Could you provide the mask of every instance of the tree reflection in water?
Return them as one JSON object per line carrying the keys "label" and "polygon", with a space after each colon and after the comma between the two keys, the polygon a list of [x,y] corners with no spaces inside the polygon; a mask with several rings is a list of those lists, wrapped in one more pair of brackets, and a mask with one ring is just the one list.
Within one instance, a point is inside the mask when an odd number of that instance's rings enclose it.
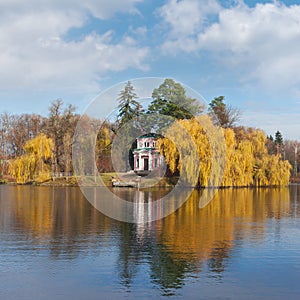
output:
{"label": "tree reflection in water", "polygon": [[[209,193],[209,190],[195,190],[180,209],[163,219],[149,223],[143,223],[146,217],[144,211],[140,210],[139,203],[150,203],[168,191],[156,190],[140,191],[133,189],[121,189],[117,192],[125,198],[128,193],[135,193],[135,213],[137,224],[125,223],[113,220],[100,213],[85,199],[78,188],[64,188],[19,186],[13,187],[5,186],[1,189],[0,208],[1,226],[3,230],[16,232],[16,239],[21,239],[30,251],[37,254],[41,251],[47,252],[52,260],[74,260],[84,256],[100,256],[103,251],[112,251],[117,246],[117,260],[112,269],[117,268],[119,281],[129,292],[143,271],[143,279],[148,278],[146,283],[159,288],[162,295],[172,295],[178,293],[185,283],[186,278],[193,277],[201,278],[203,269],[208,270],[208,275],[222,282],[222,277],[236,243],[250,240],[254,242],[262,240],[265,235],[266,223],[269,218],[280,219],[283,215],[294,214],[299,215],[299,208],[293,198],[299,194],[298,188],[221,189],[210,203],[198,203],[204,193]],[[279,227],[277,234],[281,235]]]}

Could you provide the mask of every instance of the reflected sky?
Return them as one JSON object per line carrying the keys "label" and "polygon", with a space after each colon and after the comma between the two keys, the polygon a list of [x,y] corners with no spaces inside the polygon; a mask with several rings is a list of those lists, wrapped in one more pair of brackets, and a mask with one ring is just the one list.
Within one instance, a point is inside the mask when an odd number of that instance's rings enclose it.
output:
{"label": "reflected sky", "polygon": [[[0,186],[0,299],[85,299],[106,298],[117,299],[124,298],[183,297],[189,299],[280,299],[284,298],[297,299],[300,295],[300,290],[297,280],[300,274],[299,204],[300,187],[248,189],[223,189],[218,192],[212,201],[202,208],[200,201],[203,191],[195,190],[181,208],[164,219],[149,223],[130,224],[110,219],[99,212],[85,199],[78,188],[18,186]],[[119,189],[114,192],[125,198],[130,194],[136,194],[136,203],[154,201],[168,191],[159,189],[136,192],[132,189]],[[142,212],[136,207],[136,214],[143,218]]]}

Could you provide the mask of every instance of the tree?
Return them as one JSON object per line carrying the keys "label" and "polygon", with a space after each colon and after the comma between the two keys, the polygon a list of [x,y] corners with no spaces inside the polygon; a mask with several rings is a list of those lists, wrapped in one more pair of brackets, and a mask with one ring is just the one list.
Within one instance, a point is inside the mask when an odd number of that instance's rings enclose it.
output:
{"label": "tree", "polygon": [[153,100],[150,104],[148,108],[148,113],[157,113],[173,117],[177,119],[191,119],[193,116],[198,115],[203,111],[203,107],[198,103],[196,99],[187,96],[184,87],[180,84],[171,79],[165,79],[163,83],[157,88],[153,90],[152,96]]}
{"label": "tree", "polygon": [[75,113],[75,106],[69,105],[64,108],[64,104],[62,99],[57,99],[50,104],[49,110],[49,114],[47,128],[46,133],[53,139],[54,143],[53,172],[55,173],[62,172],[71,173],[71,161],[72,145],[73,137],[77,122],[79,117]]}
{"label": "tree", "polygon": [[42,131],[45,125],[45,118],[41,117],[40,115],[32,114],[10,115],[6,113],[0,114],[0,132],[1,154],[4,158],[20,156],[24,153],[23,147],[26,141],[36,136],[40,132]]}
{"label": "tree", "polygon": [[239,121],[240,117],[240,113],[241,114],[239,110],[229,105],[226,105],[224,102],[225,97],[223,96],[218,96],[220,97],[215,97],[209,104],[209,110],[213,119],[215,124],[224,128],[230,128],[234,127],[235,123]]}
{"label": "tree", "polygon": [[269,136],[267,136],[266,145],[269,154],[276,154],[277,152],[276,146],[274,140],[273,136],[271,135]]}
{"label": "tree", "polygon": [[275,134],[275,141],[274,141],[276,145],[278,145],[282,146],[283,144],[283,138],[281,132],[278,130]]}
{"label": "tree", "polygon": [[40,182],[47,180],[51,178],[51,170],[50,166],[54,145],[52,139],[47,138],[45,134],[40,134],[32,139],[27,141],[24,146],[24,150],[25,154],[22,155],[13,160],[10,166],[10,174],[16,178],[17,183],[24,183],[31,182],[34,180]]}
{"label": "tree", "polygon": [[275,134],[275,138],[274,143],[276,147],[277,153],[277,154],[281,153],[283,146],[283,137],[280,131],[278,129]]}
{"label": "tree", "polygon": [[134,88],[130,81],[128,81],[125,86],[123,90],[120,92],[118,100],[119,101],[117,118],[118,128],[122,127],[122,126],[136,117],[138,117],[142,112],[142,108],[140,104],[137,100],[137,96],[135,92],[134,93]]}
{"label": "tree", "polygon": [[[171,139],[165,137],[159,140],[158,144],[160,151],[164,156],[166,162],[172,172],[179,170],[181,177],[187,178],[186,182],[189,184],[195,182],[198,176],[198,184],[202,186],[264,186],[287,185],[289,181],[291,166],[287,160],[280,159],[280,155],[270,155],[266,147],[267,136],[260,130],[249,128],[240,128],[236,131],[230,128],[224,129],[213,125],[210,119],[206,116],[202,115],[190,120],[178,120],[169,128],[168,135]],[[183,128],[187,131],[195,144],[198,153],[193,152],[190,141],[184,137],[184,132]],[[194,167],[198,157],[200,161],[199,171]],[[226,147],[222,147],[222,139],[217,137],[221,135],[224,136]],[[181,141],[175,145],[173,141]],[[222,165],[225,156],[225,166]],[[185,162],[181,161],[184,156]],[[208,139],[207,132],[210,132]],[[222,167],[224,172],[222,177],[222,171]],[[222,182],[217,182],[221,178]]]}
{"label": "tree", "polygon": [[112,128],[113,126],[112,124],[106,121],[105,121],[101,124],[97,137],[96,145],[97,159],[97,167],[100,173],[101,172],[110,172],[114,171],[111,158],[111,148],[114,135]]}

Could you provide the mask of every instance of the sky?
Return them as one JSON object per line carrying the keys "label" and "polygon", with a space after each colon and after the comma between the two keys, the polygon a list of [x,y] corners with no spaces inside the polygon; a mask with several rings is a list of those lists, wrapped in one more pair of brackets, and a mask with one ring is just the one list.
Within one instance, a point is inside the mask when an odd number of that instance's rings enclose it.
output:
{"label": "sky", "polygon": [[76,106],[78,112],[82,113],[91,101],[104,90],[116,84],[137,78],[146,77],[172,78],[190,87],[203,96],[208,104],[216,96],[224,95],[226,103],[241,110],[242,114],[240,124],[260,128],[272,136],[279,129],[286,139],[300,139],[300,5],[299,1],[209,0],[61,0],[0,0],[0,112],[19,113],[36,113],[47,115],[50,102],[59,98]]}

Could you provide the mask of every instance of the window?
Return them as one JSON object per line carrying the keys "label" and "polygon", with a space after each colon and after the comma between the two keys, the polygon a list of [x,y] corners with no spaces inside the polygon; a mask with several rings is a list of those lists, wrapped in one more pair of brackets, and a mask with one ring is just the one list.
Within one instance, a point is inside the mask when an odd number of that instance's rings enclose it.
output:
{"label": "window", "polygon": [[156,142],[154,140],[153,142],[153,146],[155,149],[156,145]]}
{"label": "window", "polygon": [[158,163],[158,159],[156,157],[154,160],[154,167],[157,168]]}
{"label": "window", "polygon": [[150,145],[150,143],[149,142],[145,142],[144,145],[145,147],[149,147]]}
{"label": "window", "polygon": [[139,158],[137,158],[136,161],[136,168],[139,168]]}

